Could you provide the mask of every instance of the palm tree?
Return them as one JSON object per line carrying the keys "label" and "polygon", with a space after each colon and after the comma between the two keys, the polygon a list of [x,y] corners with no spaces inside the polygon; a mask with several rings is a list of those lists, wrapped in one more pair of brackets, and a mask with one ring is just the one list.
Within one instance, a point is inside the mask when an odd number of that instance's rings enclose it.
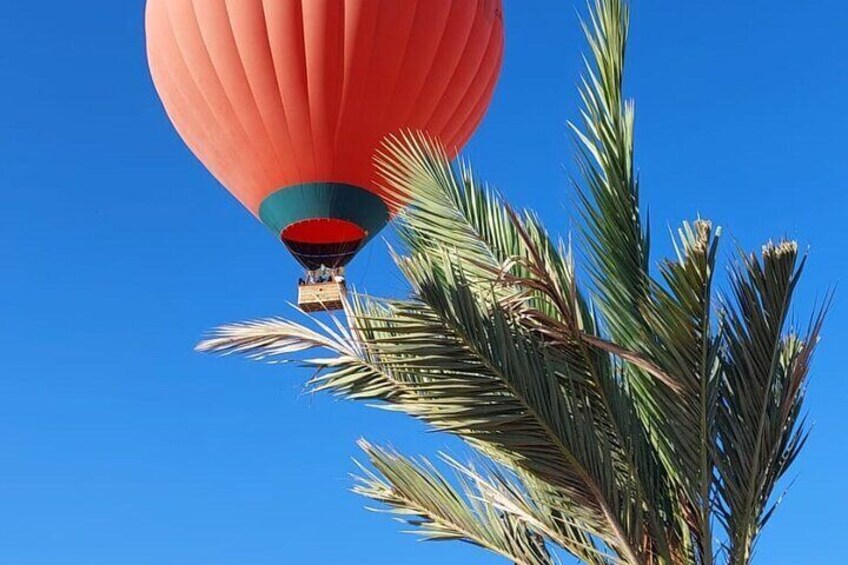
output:
{"label": "palm tree", "polygon": [[378,160],[386,188],[402,209],[396,220],[403,249],[391,253],[413,290],[410,299],[383,299],[359,295],[350,297],[344,324],[301,323],[274,319],[222,327],[199,350],[243,354],[259,359],[292,359],[309,350],[325,350],[321,357],[303,362],[318,371],[310,386],[346,398],[380,403],[463,439],[480,454],[483,464],[464,464],[444,456],[450,477],[435,464],[362,442],[371,465],[363,467],[355,491],[384,504],[429,540],[465,540],[521,564],[553,564],[560,549],[588,564],[748,564],[759,535],[775,508],[775,490],[804,443],[806,431],[801,413],[805,384],[827,304],[801,332],[790,318],[790,303],[804,263],[794,242],[766,243],[759,254],[738,253],[725,289],[716,289],[714,279],[720,231],[704,218],[681,225],[676,256],[652,268],[649,234],[640,210],[638,177],[633,162],[634,106],[622,96],[629,13],[625,0],[593,0],[583,27],[590,48],[581,88],[582,122],[573,126],[580,175],[575,185],[581,221],[579,239],[586,280],[580,280],[571,246],[553,239],[532,212],[512,210],[498,193],[479,182],[466,165],[453,165],[437,142],[414,132],[389,140]]}

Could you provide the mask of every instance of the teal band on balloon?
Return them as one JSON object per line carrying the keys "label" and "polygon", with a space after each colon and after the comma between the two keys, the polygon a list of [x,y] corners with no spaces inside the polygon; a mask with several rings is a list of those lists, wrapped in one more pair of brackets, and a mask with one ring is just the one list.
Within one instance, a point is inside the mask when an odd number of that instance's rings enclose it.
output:
{"label": "teal band on balloon", "polygon": [[389,221],[389,211],[385,203],[373,193],[359,187],[342,183],[326,182],[317,182],[295,185],[280,189],[266,197],[259,208],[259,216],[263,223],[278,237],[288,227],[298,222],[313,219],[335,219],[344,220],[354,223],[366,232],[366,242],[378,234]]}

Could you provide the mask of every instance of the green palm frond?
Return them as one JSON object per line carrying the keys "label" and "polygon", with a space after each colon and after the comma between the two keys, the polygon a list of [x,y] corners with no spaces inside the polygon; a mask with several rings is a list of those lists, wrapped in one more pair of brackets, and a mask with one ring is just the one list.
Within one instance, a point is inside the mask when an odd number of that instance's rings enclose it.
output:
{"label": "green palm frond", "polygon": [[[318,330],[305,325],[281,319],[269,319],[223,326],[217,329],[211,337],[201,342],[196,349],[201,352],[224,354],[240,354],[257,360],[286,361],[297,354],[314,350],[326,351],[331,357],[309,358],[299,361],[302,365],[315,369],[318,373],[308,384],[316,391],[328,390],[352,400],[378,400],[388,402],[402,402],[402,398],[414,401],[415,392],[403,378],[418,380],[413,376],[396,374],[381,364],[364,348],[355,331],[349,331],[337,326],[337,332],[327,325],[315,320]],[[358,298],[347,307],[361,313],[364,320],[387,309],[377,301]]]}
{"label": "green palm frond", "polygon": [[647,334],[641,346],[648,356],[667,372],[676,376],[679,390],[656,387],[651,396],[642,396],[641,413],[651,410],[647,420],[654,423],[652,437],[665,466],[684,491],[684,499],[681,503],[692,507],[687,518],[693,524],[692,533],[700,563],[709,564],[713,562],[712,531],[715,437],[714,425],[719,393],[718,339],[714,332],[712,310],[713,281],[720,229],[715,231],[709,222],[699,220],[692,224],[685,223],[679,232],[680,240],[677,260],[664,262],[660,269],[665,286],[652,282],[651,302],[643,309]]}
{"label": "green palm frond", "polygon": [[579,514],[558,489],[518,469],[509,475],[496,469],[485,475],[468,466],[463,466],[450,459],[447,461],[464,475],[472,480],[476,488],[487,501],[496,508],[513,515],[550,540],[550,542],[590,565],[617,565],[625,563],[615,555],[601,549],[597,540],[586,532],[574,516]]}
{"label": "green palm frond", "polygon": [[459,483],[458,489],[427,460],[416,461],[401,456],[394,452],[361,441],[360,446],[366,453],[375,471],[360,465],[361,474],[354,489],[357,493],[388,506],[390,511],[415,529],[414,533],[429,541],[462,540],[500,555],[519,565],[550,565],[555,562],[545,546],[544,538],[532,529],[520,518],[491,504],[475,485],[459,476],[455,482]]}
{"label": "green palm frond", "polygon": [[722,309],[722,401],[719,407],[716,422],[719,438],[718,468],[720,475],[721,515],[729,534],[729,564],[741,564],[750,562],[758,535],[772,513],[768,505],[778,482],[796,457],[806,438],[806,432],[800,414],[810,362],[819,339],[825,308],[815,317],[806,336],[802,338],[793,332],[785,333],[793,294],[806,261],[799,258],[797,245],[792,242],[765,245],[760,259],[753,255],[746,256],[733,272],[733,299],[727,299]]}
{"label": "green palm frond", "polygon": [[[556,305],[550,302],[551,296],[559,296],[573,289],[573,265],[570,255],[562,244],[551,239],[537,218],[530,212],[516,213],[492,187],[478,183],[471,168],[466,164],[456,166],[451,163],[444,148],[439,142],[419,133],[412,132],[388,139],[377,158],[377,166],[383,177],[383,190],[399,209],[396,227],[409,254],[438,257],[448,248],[460,260],[472,281],[491,287],[493,278],[505,283],[512,277],[527,277],[533,274],[530,269],[541,267],[547,282],[560,292],[546,293],[532,292],[537,307],[552,315],[557,313]],[[496,290],[505,301],[517,290],[514,285],[500,284]]]}
{"label": "green palm frond", "polygon": [[[256,340],[256,326],[226,327],[224,341],[209,341],[203,348],[223,347],[249,352],[252,343],[281,355],[313,346],[331,349],[339,358],[307,360],[303,362],[324,372],[313,381],[319,387],[357,398],[378,398],[445,431],[460,435],[487,454],[506,459],[557,488],[579,513],[580,525],[610,541],[635,564],[635,542],[645,534],[624,529],[639,526],[645,502],[630,495],[634,488],[621,489],[622,485],[632,482],[624,466],[628,455],[593,420],[593,412],[585,409],[591,389],[574,374],[557,350],[544,347],[533,335],[512,322],[508,314],[472,291],[461,269],[448,261],[438,270],[419,257],[402,263],[422,301],[401,301],[357,311],[364,303],[353,303],[351,327],[358,343],[352,347],[330,340],[316,341],[311,330],[292,324],[264,322],[271,335]],[[563,385],[575,390],[575,398],[562,393]],[[452,278],[433,280],[434,273],[440,272]]]}
{"label": "green palm frond", "polygon": [[640,307],[647,298],[649,291],[648,271],[649,257],[647,231],[643,228],[639,203],[639,182],[633,165],[635,108],[623,98],[624,66],[629,23],[629,11],[623,2],[595,0],[588,21],[583,26],[592,57],[586,61],[580,94],[583,102],[582,125],[569,124],[577,139],[578,163],[583,182],[578,184],[586,250],[601,306],[608,318],[606,322],[613,337],[620,345],[627,337],[636,342],[641,321]]}
{"label": "green palm frond", "polygon": [[[440,253],[446,248],[454,251],[459,257],[496,270],[509,259],[522,254],[522,242],[506,210],[505,202],[493,189],[477,184],[469,166],[453,166],[441,144],[422,133],[408,132],[388,139],[376,158],[377,168],[382,177],[381,187],[395,207],[399,209],[397,230],[411,253]],[[467,190],[468,186],[473,186],[475,190]]]}
{"label": "green palm frond", "polygon": [[[414,257],[410,260],[401,259],[401,264],[428,259],[422,272],[442,273],[439,258],[449,249],[452,262],[461,261],[467,283],[513,314],[517,323],[538,334],[549,347],[554,347],[565,356],[570,369],[590,383],[585,388],[594,400],[596,425],[611,434],[611,444],[624,446],[620,451],[624,474],[644,483],[638,489],[664,510],[651,509],[645,517],[657,536],[662,530],[659,514],[671,512],[663,497],[664,489],[644,478],[656,476],[658,464],[641,439],[646,435],[636,430],[641,424],[622,388],[609,354],[640,367],[648,373],[672,386],[675,382],[657,366],[638,354],[620,347],[599,337],[596,319],[576,285],[572,258],[562,245],[555,244],[535,218],[530,213],[518,214],[510,210],[491,190],[451,175],[452,169],[439,145],[422,137],[408,136],[388,144],[380,161],[392,163],[392,182],[403,187],[402,198],[415,203],[399,220],[401,231]],[[452,217],[459,225],[451,236],[440,236],[429,227]],[[492,250],[485,264],[475,250],[481,247]],[[510,234],[507,238],[491,237],[491,233]],[[457,233],[465,235],[457,241]]]}
{"label": "green palm frond", "polygon": [[[615,496],[618,477],[614,458],[625,459],[607,434],[597,434],[590,414],[580,408],[560,392],[563,386],[581,390],[585,402],[593,402],[587,395],[591,393],[584,375],[574,373],[564,357],[512,322],[508,314],[495,306],[484,302],[470,289],[461,267],[448,263],[445,280],[435,280],[430,263],[417,258],[408,261],[403,268],[422,299],[445,321],[444,335],[455,335],[460,350],[449,351],[447,357],[476,376],[490,376],[487,388],[497,385],[498,405],[507,408],[504,397],[512,397],[515,405],[502,413],[508,420],[474,418],[474,428],[465,431],[485,434],[488,442],[495,441],[499,451],[513,453],[523,468],[567,492],[579,505],[587,510],[595,528],[607,533],[621,528],[617,520],[622,510]],[[485,406],[485,388],[468,397],[469,408]]]}
{"label": "green palm frond", "polygon": [[711,528],[714,436],[712,413],[717,401],[717,343],[711,323],[712,283],[718,240],[708,222],[700,221],[682,228],[679,259],[661,264],[662,282],[654,281],[649,270],[650,234],[641,217],[639,182],[634,163],[634,105],[623,98],[624,65],[629,19],[628,9],[620,2],[597,1],[584,29],[591,50],[580,92],[584,107],[582,126],[572,125],[578,144],[578,164],[582,178],[579,190],[586,253],[603,318],[603,327],[617,346],[638,354],[659,368],[659,373],[666,377],[658,382],[648,374],[644,365],[632,364],[627,369],[627,381],[638,410],[665,470],[685,493],[678,516],[684,537],[692,536],[701,563],[713,563]]}
{"label": "green palm frond", "polygon": [[[377,157],[383,191],[390,199],[402,245],[391,253],[413,292],[407,299],[383,299],[351,294],[342,321],[301,323],[275,319],[225,326],[197,347],[202,351],[241,355],[274,362],[294,361],[315,371],[309,388],[411,415],[437,430],[458,436],[490,462],[484,474],[447,459],[460,477],[450,481],[431,464],[363,443],[374,470],[365,469],[356,491],[385,504],[427,539],[470,541],[518,563],[548,564],[554,560],[545,545],[558,546],[590,565],[677,565],[750,564],[756,538],[774,510],[774,492],[807,438],[801,412],[806,380],[824,316],[817,314],[805,336],[799,336],[786,319],[802,268],[795,243],[768,244],[760,258],[746,256],[732,273],[731,297],[716,305],[714,282],[720,231],[705,220],[682,224],[676,244],[677,256],[651,271],[649,228],[640,208],[640,186],[634,162],[634,107],[622,94],[629,14],[625,0],[591,0],[584,28],[590,51],[580,91],[583,107],[581,124],[571,126],[577,142],[582,254],[549,234],[535,213],[512,209],[497,191],[480,182],[467,164],[453,164],[438,141],[412,131],[388,139]],[[588,285],[579,280],[574,257],[587,259]]]}

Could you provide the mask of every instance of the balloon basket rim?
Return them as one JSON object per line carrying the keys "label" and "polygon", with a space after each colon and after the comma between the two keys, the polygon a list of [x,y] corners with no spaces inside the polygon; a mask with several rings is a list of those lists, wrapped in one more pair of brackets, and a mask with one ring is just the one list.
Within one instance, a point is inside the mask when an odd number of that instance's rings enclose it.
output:
{"label": "balloon basket rim", "polygon": [[305,312],[310,313],[338,311],[343,309],[347,290],[345,281],[343,279],[318,282],[301,282],[298,287],[298,307]]}

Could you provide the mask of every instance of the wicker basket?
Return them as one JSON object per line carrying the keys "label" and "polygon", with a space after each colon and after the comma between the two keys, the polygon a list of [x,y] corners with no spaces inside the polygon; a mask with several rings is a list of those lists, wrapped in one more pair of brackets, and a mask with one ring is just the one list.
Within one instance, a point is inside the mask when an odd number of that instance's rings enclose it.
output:
{"label": "wicker basket", "polygon": [[346,286],[344,281],[331,281],[333,282],[315,283],[310,283],[299,285],[298,301],[298,305],[304,312],[314,312],[339,310],[343,308],[343,302],[346,291]]}

